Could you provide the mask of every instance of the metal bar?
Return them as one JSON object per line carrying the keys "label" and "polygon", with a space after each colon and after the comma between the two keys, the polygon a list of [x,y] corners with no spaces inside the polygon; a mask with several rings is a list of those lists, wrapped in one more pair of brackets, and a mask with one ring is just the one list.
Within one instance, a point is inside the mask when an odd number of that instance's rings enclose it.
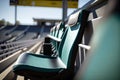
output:
{"label": "metal bar", "polygon": [[62,21],[65,21],[66,17],[67,19],[67,14],[68,2],[67,1],[69,0],[61,0],[63,1],[62,4],[63,11],[62,14]]}
{"label": "metal bar", "polygon": [[78,46],[85,49],[90,50],[91,46],[86,45],[82,44],[79,44]]}
{"label": "metal bar", "polygon": [[15,9],[15,26],[17,26],[17,2],[16,0]]}

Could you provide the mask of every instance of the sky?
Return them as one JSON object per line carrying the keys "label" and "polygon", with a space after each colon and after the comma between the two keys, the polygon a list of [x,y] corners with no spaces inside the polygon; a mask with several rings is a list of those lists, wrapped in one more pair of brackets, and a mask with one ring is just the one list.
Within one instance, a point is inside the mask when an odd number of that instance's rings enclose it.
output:
{"label": "sky", "polygon": [[[17,20],[20,21],[21,24],[35,24],[35,22],[33,22],[33,18],[37,18],[52,19],[62,19],[62,9],[60,8],[55,8],[41,7],[37,7],[23,6],[18,6],[17,9]],[[14,17],[15,19],[15,13],[14,15],[15,11],[15,7],[14,6],[10,6],[9,1],[10,0],[0,0],[0,21],[1,19],[5,19],[5,20],[10,22],[14,24],[15,20]],[[90,0],[80,0],[79,3],[79,7],[83,5],[88,1]],[[75,10],[77,9],[73,8],[70,8],[72,9],[68,9],[68,15],[70,14]]]}

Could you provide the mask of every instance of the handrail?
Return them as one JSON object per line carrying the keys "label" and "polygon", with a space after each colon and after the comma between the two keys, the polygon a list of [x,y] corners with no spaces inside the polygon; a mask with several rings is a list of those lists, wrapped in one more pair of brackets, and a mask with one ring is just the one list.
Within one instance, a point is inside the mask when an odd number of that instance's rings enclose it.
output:
{"label": "handrail", "polygon": [[50,35],[47,35],[48,38],[49,36],[49,38],[58,42],[61,42],[61,39],[55,37]]}
{"label": "handrail", "polygon": [[94,1],[89,5],[86,7],[87,10],[92,8],[102,3],[104,3],[108,1],[109,0],[96,0]]}
{"label": "handrail", "polygon": [[91,49],[91,46],[86,45],[82,44],[78,44],[79,47],[89,50]]}

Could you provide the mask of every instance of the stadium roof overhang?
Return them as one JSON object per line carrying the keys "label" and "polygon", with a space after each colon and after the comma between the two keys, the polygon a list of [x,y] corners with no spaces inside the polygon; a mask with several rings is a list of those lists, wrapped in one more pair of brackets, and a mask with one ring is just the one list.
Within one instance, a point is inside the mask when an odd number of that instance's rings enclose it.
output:
{"label": "stadium roof overhang", "polygon": [[[23,6],[35,6],[48,7],[57,7],[61,8],[62,6],[62,0],[10,0],[10,5],[14,5]],[[68,8],[78,8],[78,0],[67,0],[68,4]]]}

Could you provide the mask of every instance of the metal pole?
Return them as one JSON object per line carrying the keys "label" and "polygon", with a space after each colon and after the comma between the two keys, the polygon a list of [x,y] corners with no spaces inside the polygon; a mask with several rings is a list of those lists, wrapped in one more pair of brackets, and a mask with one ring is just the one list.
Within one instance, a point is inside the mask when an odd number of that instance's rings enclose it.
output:
{"label": "metal pole", "polygon": [[17,3],[16,1],[15,8],[15,26],[17,26]]}
{"label": "metal pole", "polygon": [[69,0],[62,0],[62,10],[63,8],[62,17],[62,21],[65,21],[66,17],[67,19],[67,14],[68,2],[67,1]]}

